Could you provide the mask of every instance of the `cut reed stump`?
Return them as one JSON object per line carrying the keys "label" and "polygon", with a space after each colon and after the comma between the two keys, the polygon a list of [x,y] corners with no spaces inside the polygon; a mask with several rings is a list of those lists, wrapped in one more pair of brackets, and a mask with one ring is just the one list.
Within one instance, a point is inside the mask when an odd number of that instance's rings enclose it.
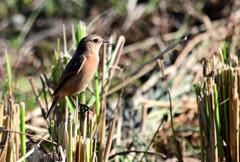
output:
{"label": "cut reed stump", "polygon": [[198,109],[199,115],[199,128],[201,144],[201,157],[202,161],[213,162],[222,161],[235,162],[239,162],[240,158],[239,157],[239,103],[240,81],[239,83],[240,75],[240,68],[238,65],[237,61],[233,64],[228,65],[223,61],[216,61],[216,58],[211,59],[213,60],[203,62],[203,81],[198,84],[194,84],[194,89],[197,96]]}

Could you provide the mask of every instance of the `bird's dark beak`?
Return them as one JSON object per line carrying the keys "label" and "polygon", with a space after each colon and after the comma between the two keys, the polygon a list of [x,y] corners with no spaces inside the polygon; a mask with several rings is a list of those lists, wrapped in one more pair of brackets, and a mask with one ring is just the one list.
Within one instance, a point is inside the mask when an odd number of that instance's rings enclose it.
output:
{"label": "bird's dark beak", "polygon": [[109,40],[103,40],[102,43],[109,43]]}

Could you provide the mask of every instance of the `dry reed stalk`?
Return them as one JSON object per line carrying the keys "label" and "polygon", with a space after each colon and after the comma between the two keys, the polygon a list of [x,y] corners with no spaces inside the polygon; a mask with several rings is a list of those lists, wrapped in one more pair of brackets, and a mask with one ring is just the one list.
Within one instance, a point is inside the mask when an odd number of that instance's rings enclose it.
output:
{"label": "dry reed stalk", "polygon": [[[122,130],[122,125],[123,121],[122,116],[122,112],[120,112],[118,118],[117,122],[116,135],[117,135],[116,138],[116,146],[121,146],[121,138],[122,132],[121,134]],[[118,109],[121,111],[121,108]]]}
{"label": "dry reed stalk", "polygon": [[[4,129],[4,132],[7,132],[19,134],[28,136],[33,138],[36,139],[43,141],[45,141],[51,143],[53,142],[50,140],[49,140],[45,138],[40,137],[30,134],[17,131],[10,130],[8,129]],[[55,143],[54,141],[53,144],[56,145],[57,145],[56,141]]]}
{"label": "dry reed stalk", "polygon": [[[106,116],[106,100],[105,102],[106,97],[104,95],[106,94],[102,93],[101,94],[100,103],[101,109],[101,113],[100,128],[101,126],[100,133],[100,142],[98,151],[98,155],[99,159],[102,159],[103,153],[104,145],[106,130],[106,122],[105,124]],[[106,86],[105,85],[105,79],[106,63],[106,49],[107,45],[105,43],[104,46],[103,54],[102,63],[103,61],[102,66],[102,87]]]}
{"label": "dry reed stalk", "polygon": [[93,140],[93,144],[92,155],[92,161],[91,162],[97,161],[95,159],[97,158],[96,154],[97,142],[96,138],[94,136]]}
{"label": "dry reed stalk", "polygon": [[106,101],[102,100],[102,101],[101,105],[102,109],[101,124],[100,122],[101,126],[100,133],[100,142],[99,147],[98,158],[101,159],[102,159],[104,151],[105,133],[106,135],[106,122],[105,124],[106,118],[106,107],[105,102]]}
{"label": "dry reed stalk", "polygon": [[[5,140],[5,143],[4,141],[3,146],[5,146],[2,151],[0,158],[0,161],[5,161],[7,157],[8,152],[6,151],[8,150],[9,138],[8,134],[10,133],[7,132],[3,132],[2,135],[2,141]],[[10,118],[8,115],[4,115],[6,116],[3,118],[3,126],[8,129],[9,128]]]}
{"label": "dry reed stalk", "polygon": [[[153,107],[153,106],[166,107],[168,108],[169,106],[169,102],[167,101],[161,101],[148,99],[141,96],[137,99],[139,99],[141,104],[145,105],[145,106],[147,109]],[[173,107],[177,106],[176,105],[180,108],[189,109],[195,109],[197,106],[196,102],[192,101],[183,101],[183,103],[181,104],[179,104],[175,102],[172,103]],[[135,110],[140,109],[141,109],[143,108],[138,106],[134,108]]]}
{"label": "dry reed stalk", "polygon": [[65,125],[63,121],[59,124],[59,125],[57,129],[58,139],[57,143],[60,145],[63,145],[61,146],[65,148],[64,145],[65,147],[64,142],[64,133],[63,133],[65,129],[64,130],[64,125]]}
{"label": "dry reed stalk", "polygon": [[81,162],[86,162],[86,156],[85,151],[86,153],[86,146],[85,148],[86,145],[85,144],[86,140],[84,139],[83,138],[81,152],[80,157],[81,155]]}
{"label": "dry reed stalk", "polygon": [[142,121],[141,130],[141,134],[142,136],[144,132],[146,127],[147,113],[147,109],[146,105],[143,105],[142,108]]}
{"label": "dry reed stalk", "polygon": [[86,137],[91,139],[92,137],[92,131],[91,133],[92,129],[92,127],[91,129],[93,115],[92,111],[87,111],[86,114],[87,112],[87,117],[86,121],[87,127],[86,132],[87,130],[86,135]]}
{"label": "dry reed stalk", "polygon": [[0,158],[0,160],[1,162],[5,162],[6,160],[6,158],[8,153],[7,150],[9,141],[8,143],[9,139],[9,137],[7,137],[4,145],[5,146],[2,151]]}
{"label": "dry reed stalk", "polygon": [[70,115],[69,123],[68,127],[69,131],[68,129],[69,137],[69,144],[67,149],[68,151],[68,161],[71,162],[73,161],[73,142],[72,138],[73,140],[72,135],[72,131],[73,133],[72,128],[72,115]]}
{"label": "dry reed stalk", "polygon": [[[69,137],[70,139],[68,132],[66,124],[65,127],[63,134],[64,134],[63,139],[63,146],[64,150],[68,148],[69,144]],[[62,132],[61,131],[61,133],[62,133]]]}
{"label": "dry reed stalk", "polygon": [[213,82],[212,78],[210,78],[209,83],[208,89],[209,93],[208,98],[210,102],[209,103],[209,120],[210,118],[209,122],[210,122],[209,128],[209,132],[210,138],[209,137],[210,143],[210,147],[209,145],[210,152],[210,156],[209,154],[210,161],[218,161],[218,151],[216,147],[217,143],[216,133],[215,129],[216,131],[215,116],[215,112],[214,97],[213,86]]}
{"label": "dry reed stalk", "polygon": [[101,159],[105,162],[109,161],[108,160],[109,154],[110,154],[110,150],[113,138],[114,131],[115,129],[115,125],[117,116],[115,115],[113,119],[112,123],[108,136],[106,144],[106,146],[103,159]]}
{"label": "dry reed stalk", "polygon": [[78,138],[77,145],[77,149],[76,153],[77,151],[76,157],[76,161],[79,162],[81,161],[81,157],[80,159],[81,155],[80,157],[81,153],[81,149],[82,137],[80,133],[79,134],[77,137]]}
{"label": "dry reed stalk", "polygon": [[59,151],[63,162],[64,161],[65,161],[66,158],[65,157],[62,146],[59,146]]}
{"label": "dry reed stalk", "polygon": [[[77,140],[77,133],[78,119],[78,111],[79,109],[78,104],[76,104],[75,114],[74,123],[74,138],[76,142]],[[76,103],[79,103],[78,102],[78,96],[76,99]]]}
{"label": "dry reed stalk", "polygon": [[42,101],[40,97],[39,98],[39,94],[34,81],[33,77],[29,77],[29,80],[33,91],[35,96],[37,97],[37,101],[41,109],[44,110],[44,106]]}
{"label": "dry reed stalk", "polygon": [[[1,103],[0,106],[0,126],[3,126],[3,121],[4,113],[3,115],[4,111],[4,107]],[[2,133],[0,133],[0,141],[2,141]]]}
{"label": "dry reed stalk", "polygon": [[81,135],[85,141],[86,137],[87,139],[87,112],[83,113],[82,113],[80,117],[80,129]]}
{"label": "dry reed stalk", "polygon": [[160,67],[161,71],[163,77],[165,77],[165,71],[164,64],[164,60],[161,59],[157,59],[158,65]]}
{"label": "dry reed stalk", "polygon": [[229,99],[229,107],[230,107],[229,111],[230,129],[229,127],[230,133],[229,143],[230,147],[230,152],[231,160],[234,161],[239,161],[239,130],[238,132],[239,126],[239,109],[235,109],[238,108],[239,108],[239,99],[237,89],[237,80],[235,76],[233,76],[234,84],[232,84],[232,88],[229,91],[230,96],[231,96]]}
{"label": "dry reed stalk", "polygon": [[[12,98],[8,98],[8,102],[9,104],[8,106],[10,119],[9,124],[9,128],[10,130],[14,130],[14,123],[15,125],[14,121],[13,116],[14,118],[15,111],[14,107],[13,100]],[[14,141],[14,134],[10,133],[9,136],[9,142],[8,146],[7,157],[5,158],[13,160],[11,154],[12,156],[12,152]]]}

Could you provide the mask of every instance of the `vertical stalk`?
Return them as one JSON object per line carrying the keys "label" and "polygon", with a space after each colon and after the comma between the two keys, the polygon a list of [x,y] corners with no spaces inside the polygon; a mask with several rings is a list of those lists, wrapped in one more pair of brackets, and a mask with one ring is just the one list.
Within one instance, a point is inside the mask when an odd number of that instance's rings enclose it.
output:
{"label": "vertical stalk", "polygon": [[71,162],[73,161],[73,157],[72,159],[73,155],[73,146],[72,141],[73,143],[72,138],[72,115],[70,116],[69,125],[69,144],[68,157],[68,161]]}
{"label": "vertical stalk", "polygon": [[[81,98],[79,99],[81,103],[82,102],[84,104],[86,104],[86,100],[85,91],[84,89],[80,94],[79,97]],[[81,107],[80,108],[81,110]]]}
{"label": "vertical stalk", "polygon": [[[209,107],[208,96],[207,94],[205,97],[206,104],[205,102],[206,106],[206,110],[207,122],[208,126],[210,124],[209,117]],[[206,95],[208,91],[208,83],[206,78],[205,81],[205,87]]]}
{"label": "vertical stalk", "polygon": [[[86,31],[86,26],[84,22],[80,21],[77,28],[76,36],[77,44],[76,46],[78,46],[79,43],[83,37],[85,37],[87,32]],[[79,96],[79,100],[84,104],[86,103],[85,90],[81,92]],[[80,108],[81,110],[81,107]]]}
{"label": "vertical stalk", "polygon": [[86,162],[90,162],[90,142],[89,138],[85,140],[85,149],[86,147],[85,151],[86,157]]}
{"label": "vertical stalk", "polygon": [[75,111],[74,105],[73,107],[71,100],[70,102],[70,100],[68,96],[65,96],[65,99],[67,103],[69,109],[72,115],[74,113]]}
{"label": "vertical stalk", "polygon": [[218,93],[217,88],[215,83],[213,87],[214,93],[214,98],[215,110],[215,114],[216,118],[215,116],[216,128],[217,140],[218,152],[220,157],[223,157],[223,153],[221,144],[220,133],[220,126],[219,111],[218,97]]}
{"label": "vertical stalk", "polygon": [[226,65],[227,55],[226,42],[227,41],[223,41],[223,54],[224,62]]}
{"label": "vertical stalk", "polygon": [[[225,83],[225,77],[224,73],[225,75],[225,70],[223,70],[222,75],[222,92],[223,100],[224,104],[223,102],[224,115],[224,119],[225,131],[224,129],[225,133],[225,136],[227,145],[229,145],[229,139],[228,128],[229,130],[228,125],[228,112],[226,100],[227,100],[226,86]],[[228,148],[227,150],[227,155],[228,153]]]}
{"label": "vertical stalk", "polygon": [[199,126],[200,143],[201,153],[201,162],[204,162],[204,147],[203,132],[203,128],[201,120],[202,122],[202,120],[200,108],[199,103],[200,105],[199,96],[200,98],[201,85],[199,84],[194,84],[193,86],[195,94],[196,94],[197,98],[198,107],[196,108],[198,108],[198,112]]}
{"label": "vertical stalk", "polygon": [[9,61],[7,52],[5,51],[6,64],[8,77],[7,84],[7,91],[11,91],[11,71],[10,62]]}
{"label": "vertical stalk", "polygon": [[[25,132],[25,104],[22,102],[21,101],[20,108],[20,132],[26,133]],[[20,136],[21,140],[21,156],[24,156],[26,153],[26,146],[25,139],[25,135],[21,134]]]}
{"label": "vertical stalk", "polygon": [[51,120],[51,136],[52,140],[51,149],[53,152],[53,147],[54,133],[54,120]]}
{"label": "vertical stalk", "polygon": [[94,75],[95,90],[96,102],[96,111],[97,119],[97,123],[99,123],[100,119],[100,101],[99,90],[98,75],[98,71],[97,69]]}
{"label": "vertical stalk", "polygon": [[170,111],[171,123],[172,133],[173,131],[173,137],[176,149],[177,154],[177,158],[179,162],[183,162],[181,155],[181,153],[178,146],[177,142],[176,135],[174,128],[173,121],[172,106],[172,102],[170,89],[168,89],[169,98],[170,104],[170,109],[169,107]]}
{"label": "vertical stalk", "polygon": [[92,121],[92,119],[90,119],[90,138],[89,136],[90,140],[90,162],[92,162],[93,158],[92,160],[93,155],[92,157],[93,153],[93,146],[92,133],[93,126]]}
{"label": "vertical stalk", "polygon": [[204,162],[204,145],[203,134],[203,130],[201,122],[201,118],[200,115],[201,117],[200,113],[200,109],[198,105],[198,113],[199,123],[199,127],[200,141],[201,155],[201,162]]}
{"label": "vertical stalk", "polygon": [[63,43],[64,55],[68,54],[67,53],[67,45],[66,34],[65,25],[63,25]]}

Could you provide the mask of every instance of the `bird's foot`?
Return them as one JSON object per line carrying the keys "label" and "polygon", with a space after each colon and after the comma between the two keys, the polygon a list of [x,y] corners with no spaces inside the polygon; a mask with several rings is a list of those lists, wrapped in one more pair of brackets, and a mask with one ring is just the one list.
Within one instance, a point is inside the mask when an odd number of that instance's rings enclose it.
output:
{"label": "bird's foot", "polygon": [[89,110],[91,108],[89,107],[85,104],[80,103],[80,111],[79,109],[78,114],[81,114]]}
{"label": "bird's foot", "polygon": [[[78,99],[78,103],[80,106],[80,110],[79,108],[78,114],[81,114],[89,110],[91,108],[89,107],[85,104],[81,103]],[[73,96],[69,98],[71,99],[71,100],[75,108],[76,108],[76,106],[72,99],[73,97],[76,101],[77,100],[75,96]]]}

